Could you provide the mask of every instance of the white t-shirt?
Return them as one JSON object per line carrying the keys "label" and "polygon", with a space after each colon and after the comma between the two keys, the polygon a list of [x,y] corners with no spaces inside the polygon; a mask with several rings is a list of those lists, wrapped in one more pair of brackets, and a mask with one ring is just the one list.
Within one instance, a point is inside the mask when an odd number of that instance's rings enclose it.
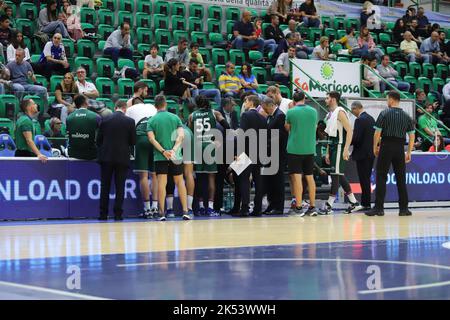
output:
{"label": "white t-shirt", "polygon": [[[53,45],[52,41],[48,41],[44,47],[43,51],[44,57],[52,56],[51,49],[51,48]],[[66,55],[64,47],[64,46],[62,43],[59,45],[62,49],[62,60],[64,60],[66,59]]]}
{"label": "white t-shirt", "polygon": [[85,85],[81,84],[77,79],[76,83],[78,88],[79,93],[82,94],[86,92],[97,91],[97,90],[96,86],[92,83],[87,81],[85,81]]}
{"label": "white t-shirt", "polygon": [[145,63],[149,65],[150,67],[155,68],[160,68],[163,64],[164,63],[162,57],[160,56],[155,57],[157,58],[153,58],[152,55],[147,55],[145,58]]}
{"label": "white t-shirt", "polygon": [[284,98],[283,97],[279,106],[279,109],[285,114],[286,114],[289,108],[289,104],[293,101],[292,100]]}
{"label": "white t-shirt", "polygon": [[[15,56],[16,50],[12,44],[9,44],[7,48],[7,63],[12,62],[16,60]],[[24,49],[25,55],[24,61],[28,61],[30,60],[30,56],[29,49],[27,48]]]}
{"label": "white t-shirt", "polygon": [[134,120],[136,125],[144,118],[149,118],[155,115],[157,112],[156,108],[151,104],[137,104],[127,108],[126,115]]}

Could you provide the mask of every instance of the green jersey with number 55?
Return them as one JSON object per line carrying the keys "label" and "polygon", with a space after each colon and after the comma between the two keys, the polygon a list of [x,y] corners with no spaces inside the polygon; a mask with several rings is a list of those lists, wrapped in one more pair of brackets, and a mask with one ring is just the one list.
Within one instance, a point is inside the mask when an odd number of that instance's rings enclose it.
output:
{"label": "green jersey with number 55", "polygon": [[205,147],[213,142],[213,135],[211,129],[216,129],[216,120],[213,111],[204,109],[200,109],[192,112],[192,120],[194,135],[194,141],[197,143],[202,143],[202,147]]}

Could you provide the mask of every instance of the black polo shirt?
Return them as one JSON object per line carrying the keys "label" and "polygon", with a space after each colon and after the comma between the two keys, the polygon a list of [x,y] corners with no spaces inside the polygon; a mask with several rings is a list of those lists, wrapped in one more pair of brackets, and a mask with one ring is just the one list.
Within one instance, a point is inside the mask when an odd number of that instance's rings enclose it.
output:
{"label": "black polo shirt", "polygon": [[381,131],[381,138],[387,137],[405,139],[407,133],[413,133],[415,130],[413,121],[409,115],[400,108],[395,107],[393,108],[389,108],[381,112],[376,121],[374,128],[377,131]]}

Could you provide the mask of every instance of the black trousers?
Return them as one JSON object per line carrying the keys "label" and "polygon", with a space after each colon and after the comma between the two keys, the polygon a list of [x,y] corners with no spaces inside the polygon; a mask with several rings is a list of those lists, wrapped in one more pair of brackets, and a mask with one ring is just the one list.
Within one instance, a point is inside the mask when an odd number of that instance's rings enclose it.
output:
{"label": "black trousers", "polygon": [[123,210],[124,193],[126,177],[128,172],[128,166],[121,164],[117,164],[106,162],[102,162],[104,163],[100,163],[101,169],[101,184],[100,207],[100,217],[107,217],[109,208],[109,195],[111,187],[112,178],[114,177],[115,187],[115,196],[114,207],[113,211],[115,216],[120,217],[122,216]]}
{"label": "black trousers", "polygon": [[361,205],[365,207],[369,207],[371,203],[371,184],[370,179],[373,166],[374,158],[372,157],[370,158],[362,159],[356,161],[356,165],[360,184],[362,190],[361,201]]}
{"label": "black trousers", "polygon": [[399,206],[400,210],[408,209],[408,197],[406,183],[406,171],[404,147],[404,139],[392,138],[383,138],[381,143],[380,150],[376,167],[376,195],[375,208],[380,209],[384,209],[384,203],[386,191],[387,174],[388,174],[391,163],[392,164],[396,179],[399,199]]}
{"label": "black trousers", "polygon": [[261,164],[252,164],[244,170],[238,178],[239,188],[242,203],[241,208],[242,211],[248,211],[250,200],[250,175],[252,176],[255,187],[254,209],[253,212],[256,213],[260,213],[262,208],[263,187],[262,183],[261,168]]}
{"label": "black trousers", "polygon": [[269,208],[273,210],[277,210],[282,211],[284,210],[285,190],[285,175],[286,159],[280,159],[280,166],[278,172],[274,175],[262,175],[264,188],[265,189],[264,193],[266,193],[269,204]]}
{"label": "black trousers", "polygon": [[215,189],[214,206],[214,210],[219,211],[223,206],[223,196],[224,182],[227,170],[228,165],[226,164],[218,164],[217,167],[218,171],[216,175],[215,182]]}

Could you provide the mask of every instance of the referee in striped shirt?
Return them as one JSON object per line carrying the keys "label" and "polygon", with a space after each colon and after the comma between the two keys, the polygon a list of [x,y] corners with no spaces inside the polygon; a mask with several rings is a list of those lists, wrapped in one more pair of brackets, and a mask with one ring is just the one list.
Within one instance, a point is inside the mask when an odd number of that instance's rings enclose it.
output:
{"label": "referee in striped shirt", "polygon": [[[375,207],[364,214],[370,216],[384,216],[384,204],[386,189],[386,181],[390,166],[392,164],[396,179],[399,198],[399,216],[410,216],[411,212],[408,208],[408,197],[406,185],[406,176],[405,163],[410,162],[415,138],[415,130],[413,120],[399,107],[400,97],[398,92],[394,91],[390,91],[387,96],[388,109],[382,111],[378,118],[374,127],[375,128],[373,148],[375,156],[378,157],[376,168],[376,194]],[[408,150],[405,154],[404,149],[407,133],[409,136]]]}

